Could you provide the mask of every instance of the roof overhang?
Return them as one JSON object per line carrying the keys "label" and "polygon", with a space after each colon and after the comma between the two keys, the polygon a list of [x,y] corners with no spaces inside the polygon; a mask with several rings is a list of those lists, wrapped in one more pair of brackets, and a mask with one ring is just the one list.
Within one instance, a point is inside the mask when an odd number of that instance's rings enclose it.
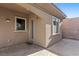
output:
{"label": "roof overhang", "polygon": [[20,5],[17,4],[19,3],[0,3],[0,8],[3,8],[14,11],[26,14],[30,14],[31,12],[25,8]]}
{"label": "roof overhang", "polygon": [[[55,16],[59,18],[60,19],[64,19],[66,16],[63,12],[52,3],[31,3],[29,4],[31,5],[41,9],[42,10],[52,15],[53,16]],[[9,8],[7,9],[15,10],[19,12],[26,13],[26,14],[30,14],[32,12],[28,10],[28,8],[31,8],[27,6],[29,3],[28,4],[24,4],[24,8],[23,6],[18,4],[19,3],[2,3],[1,5],[0,3],[0,7]],[[26,9],[26,8],[27,8],[27,9]]]}
{"label": "roof overhang", "polygon": [[45,11],[53,16],[55,16],[60,19],[62,19],[66,18],[66,15],[58,8],[52,3],[34,3],[31,5],[33,5]]}

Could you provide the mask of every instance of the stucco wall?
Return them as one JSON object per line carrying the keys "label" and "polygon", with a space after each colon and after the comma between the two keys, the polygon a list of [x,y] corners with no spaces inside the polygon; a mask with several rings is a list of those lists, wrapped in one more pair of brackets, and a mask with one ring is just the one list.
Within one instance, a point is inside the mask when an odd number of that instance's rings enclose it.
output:
{"label": "stucco wall", "polygon": [[[55,40],[53,37],[53,35],[51,35],[51,29],[52,21],[51,23],[52,17],[52,15],[48,14],[50,13],[44,12],[44,11],[33,6],[29,4],[17,4],[19,5],[30,11],[36,15],[37,15],[37,18],[32,17],[34,20],[35,24],[34,28],[35,26],[35,33],[34,31],[35,35],[33,36],[35,36],[33,40],[35,44],[37,44],[43,47],[48,47],[48,44],[49,46],[51,41],[51,44],[58,41],[59,40],[61,39],[59,39],[61,34],[59,35],[57,35],[58,37],[55,36]],[[50,37],[51,37],[51,38],[50,39]]]}
{"label": "stucco wall", "polygon": [[63,22],[59,23],[59,33],[58,33],[55,35],[54,36],[52,30],[51,32],[52,24],[52,19],[51,16],[49,20],[46,20],[46,46],[48,47],[56,43],[62,39],[62,32],[61,27],[62,23]]}
{"label": "stucco wall", "polygon": [[[27,38],[27,32],[16,32],[15,29],[15,16],[17,16],[27,18],[27,16],[28,15],[24,14],[10,10],[4,8],[0,8],[0,47],[2,47],[6,46],[20,43],[25,42],[26,42]],[[9,18],[10,20],[10,22],[8,23],[6,22],[6,18]]]}
{"label": "stucco wall", "polygon": [[[5,9],[1,8],[0,11],[0,29],[1,27],[0,32],[0,47],[6,46],[18,43],[26,42],[27,40],[28,39],[26,38],[31,39],[30,35],[31,37],[31,22],[30,24],[31,19],[34,20],[34,37],[33,41],[34,43],[39,45],[43,47],[48,47],[48,45],[54,43],[59,40],[61,39],[59,39],[61,34],[56,36],[58,36],[58,37],[51,35],[52,33],[51,34],[51,29],[52,21],[51,23],[52,17],[53,16],[49,14],[33,6],[29,4],[17,4],[23,7],[27,10],[30,11],[36,15],[29,15],[32,17],[30,18],[26,21],[30,23],[28,23],[29,25],[27,30],[29,31],[25,32],[15,32],[15,16],[20,16],[26,18],[28,18],[28,15],[21,13],[10,10]],[[6,23],[5,20],[6,16],[7,17],[11,19],[10,23]],[[28,32],[28,36],[27,34]]]}
{"label": "stucco wall", "polygon": [[[46,40],[45,39],[45,22],[44,24],[45,21],[44,20],[49,17],[45,14],[48,14],[46,13],[41,10],[37,8],[32,6],[33,5],[25,4],[21,4],[24,6],[28,6],[24,8],[29,9],[29,11],[30,11],[37,15],[37,16],[33,15],[30,14],[31,18],[30,16],[29,19],[27,21],[29,25],[27,26],[28,28],[27,27],[27,32],[15,32],[15,16],[20,16],[21,17],[28,18],[28,15],[21,13],[6,9],[2,8],[0,10],[0,29],[1,27],[0,32],[0,47],[2,47],[15,44],[25,42],[27,42],[27,37],[29,41],[30,39],[31,41],[31,23],[30,23],[32,18],[33,21],[34,19],[34,37],[33,41],[34,43],[39,45],[45,47]],[[5,20],[5,18],[10,18],[11,19],[10,23],[7,23]],[[36,17],[38,16],[38,18]]]}
{"label": "stucco wall", "polygon": [[[48,47],[48,46],[53,44],[60,40],[61,40],[62,36],[61,38],[62,34],[61,36],[61,31],[59,35],[55,36],[52,35],[51,29],[52,27],[51,28],[52,24],[52,15],[49,14],[41,10],[34,7],[30,9],[31,11],[38,15],[38,17],[40,18],[36,19],[36,24],[37,22],[36,27],[37,31],[36,29],[37,33],[36,31],[36,36],[35,43],[36,43],[44,47]],[[60,26],[61,28],[61,25]]]}
{"label": "stucco wall", "polygon": [[63,33],[63,37],[66,38],[79,39],[79,18],[71,18],[69,19],[65,19],[64,18],[62,27]]}
{"label": "stucco wall", "polygon": [[[35,23],[35,36],[34,34],[35,37],[33,41],[34,41],[34,43],[39,45],[43,47],[46,47],[46,36],[45,38],[46,33],[45,30],[46,32],[45,25],[45,21],[46,19],[49,20],[48,18],[49,18],[48,14],[45,12],[37,8],[30,5],[31,7],[30,11],[31,11],[37,15],[37,16],[39,16],[34,19]],[[34,17],[33,16],[33,18],[34,18]]]}

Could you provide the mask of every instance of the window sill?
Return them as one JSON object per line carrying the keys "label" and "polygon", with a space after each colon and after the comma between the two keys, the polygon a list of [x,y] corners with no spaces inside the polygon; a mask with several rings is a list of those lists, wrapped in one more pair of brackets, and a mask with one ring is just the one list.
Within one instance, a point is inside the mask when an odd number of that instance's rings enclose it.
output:
{"label": "window sill", "polygon": [[53,36],[60,35],[60,33],[53,33]]}
{"label": "window sill", "polygon": [[28,32],[26,31],[13,31],[16,32]]}

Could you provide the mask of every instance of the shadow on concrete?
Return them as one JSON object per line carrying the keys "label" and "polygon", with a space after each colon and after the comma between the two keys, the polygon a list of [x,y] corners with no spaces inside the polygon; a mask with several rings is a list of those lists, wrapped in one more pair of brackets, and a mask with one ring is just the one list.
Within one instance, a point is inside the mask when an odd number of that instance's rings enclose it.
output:
{"label": "shadow on concrete", "polygon": [[41,50],[43,50],[43,48],[36,45],[28,45],[24,43],[20,44],[7,47],[1,48],[0,51],[0,56],[26,56],[32,54]]}

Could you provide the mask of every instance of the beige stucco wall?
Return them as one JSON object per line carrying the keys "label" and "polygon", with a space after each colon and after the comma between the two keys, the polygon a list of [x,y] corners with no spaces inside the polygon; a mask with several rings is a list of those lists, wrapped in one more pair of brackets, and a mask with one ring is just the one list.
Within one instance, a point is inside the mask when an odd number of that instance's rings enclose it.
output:
{"label": "beige stucco wall", "polygon": [[[28,15],[24,14],[14,11],[3,8],[0,8],[0,47],[4,47],[10,45],[21,43],[26,42],[27,38],[27,31],[25,32],[16,32],[15,29],[15,16],[27,18],[27,16]],[[10,22],[8,23],[6,22],[6,18],[9,18],[10,20]]]}
{"label": "beige stucco wall", "polygon": [[[48,19],[47,13],[29,4],[17,4],[19,5],[30,11],[36,15],[38,16],[36,17],[31,16],[31,19],[33,19],[35,24],[34,29],[35,27],[34,33],[35,33],[33,41],[35,45],[36,44],[37,44],[43,47],[46,47],[45,42],[46,44],[45,33],[45,20]],[[29,21],[31,21],[30,19]],[[31,24],[30,23],[30,25],[31,25]],[[31,34],[30,33],[30,35],[31,35]]]}
{"label": "beige stucco wall", "polygon": [[52,22],[52,19],[54,19],[50,17],[49,20],[46,20],[46,37],[45,35],[46,39],[46,47],[48,47],[56,43],[62,39],[62,32],[61,28],[62,22],[59,23],[59,33],[58,33],[55,35],[54,36],[52,30],[51,32],[52,24],[51,26]]}
{"label": "beige stucco wall", "polygon": [[35,29],[35,34],[34,37],[35,35],[33,42],[34,40],[34,43],[39,45],[43,47],[46,47],[46,36],[45,38],[46,33],[45,22],[46,19],[49,20],[48,18],[49,18],[48,14],[45,12],[37,8],[30,5],[31,7],[30,11],[31,11],[37,15],[37,16],[39,16],[34,19],[34,18],[33,16],[34,21],[35,21],[35,27],[34,25]]}
{"label": "beige stucco wall", "polygon": [[[27,15],[23,13],[16,12],[11,10],[1,8],[0,11],[0,29],[1,27],[0,32],[0,47],[6,46],[19,43],[26,42],[27,42],[27,38],[29,40],[31,40],[31,20],[35,21],[34,22],[34,34],[33,43],[39,45],[43,47],[48,47],[48,45],[52,44],[60,40],[61,34],[57,35],[58,36],[53,36],[51,31],[52,21],[51,23],[52,19],[52,15],[49,14],[33,6],[29,4],[17,4],[23,7],[27,10],[32,12],[33,13],[35,14],[30,14],[29,13],[30,17]],[[15,32],[15,16],[21,16],[19,17],[30,18],[28,19],[27,20],[27,31],[25,32]],[[6,23],[5,20],[6,16],[7,17],[11,19],[10,23]]]}
{"label": "beige stucco wall", "polygon": [[[40,45],[44,47],[47,47],[57,42],[57,41],[61,40],[61,39],[61,31],[60,34],[59,34],[55,36],[52,35],[51,29],[52,27],[51,28],[52,24],[52,15],[49,14],[41,10],[34,7],[33,9],[34,9],[34,13],[36,13],[39,17],[40,18],[36,19],[36,27],[35,25],[36,31],[36,35],[34,36],[36,36],[34,41],[35,43]],[[32,12],[33,12],[33,10],[31,8]],[[60,26],[61,28],[61,25]]]}
{"label": "beige stucco wall", "polygon": [[[31,18],[34,20],[35,24],[34,28],[35,26],[34,34],[34,40],[33,38],[34,43],[39,45],[43,47],[48,47],[48,45],[52,44],[60,40],[61,38],[60,37],[62,36],[61,33],[59,35],[55,36],[51,35],[51,29],[52,21],[51,23],[52,19],[52,15],[51,15],[48,13],[44,11],[33,6],[29,4],[17,4],[23,7],[28,10],[37,15],[37,17],[32,16],[34,17],[31,16]],[[60,27],[61,27],[61,26],[60,25]],[[50,44],[50,42],[51,42],[51,43]]]}
{"label": "beige stucco wall", "polygon": [[79,39],[79,18],[67,18],[69,19],[65,19],[64,18],[62,27],[63,33],[63,37],[66,38]]}
{"label": "beige stucco wall", "polygon": [[[37,13],[39,13],[38,15],[40,16],[39,22],[40,22],[40,18],[42,22],[42,23],[43,24],[39,23],[40,25],[41,27],[38,28],[42,28],[40,29],[44,31],[40,32],[38,32],[42,34],[39,34],[39,36],[43,41],[39,41],[41,42],[45,41],[44,42],[44,47],[48,47],[48,46],[52,45],[62,39],[62,30],[61,29],[62,21],[59,25],[59,30],[60,28],[59,32],[60,33],[54,36],[53,34],[52,36],[53,32],[51,32],[52,24],[52,20],[53,18],[51,17],[53,16],[40,10],[36,10]],[[34,12],[35,12],[36,11],[34,11]],[[37,11],[38,11],[39,12],[37,12]],[[41,38],[40,36],[41,35]],[[43,37],[42,38],[42,36],[43,36]]]}
{"label": "beige stucco wall", "polygon": [[[24,42],[27,42],[27,38],[29,41],[31,38],[31,20],[34,20],[34,39],[33,40],[34,44],[37,44],[43,47],[45,47],[46,40],[45,39],[45,22],[44,24],[45,21],[43,20],[47,19],[44,17],[48,17],[45,12],[44,12],[39,9],[34,7],[33,6],[33,9],[31,5],[29,5],[31,8],[31,10],[28,10],[35,13],[36,15],[37,13],[37,16],[33,15],[30,14],[31,17],[28,16],[28,15],[21,13],[10,10],[3,8],[0,9],[0,29],[1,27],[0,32],[0,47],[4,47],[10,45],[16,44]],[[15,16],[23,17],[26,18],[30,18],[27,20],[28,24],[27,22],[27,27],[28,27],[26,32],[16,32],[15,29]],[[8,23],[4,20],[7,18],[10,18],[11,19],[10,23]],[[27,8],[29,8],[28,6]]]}

